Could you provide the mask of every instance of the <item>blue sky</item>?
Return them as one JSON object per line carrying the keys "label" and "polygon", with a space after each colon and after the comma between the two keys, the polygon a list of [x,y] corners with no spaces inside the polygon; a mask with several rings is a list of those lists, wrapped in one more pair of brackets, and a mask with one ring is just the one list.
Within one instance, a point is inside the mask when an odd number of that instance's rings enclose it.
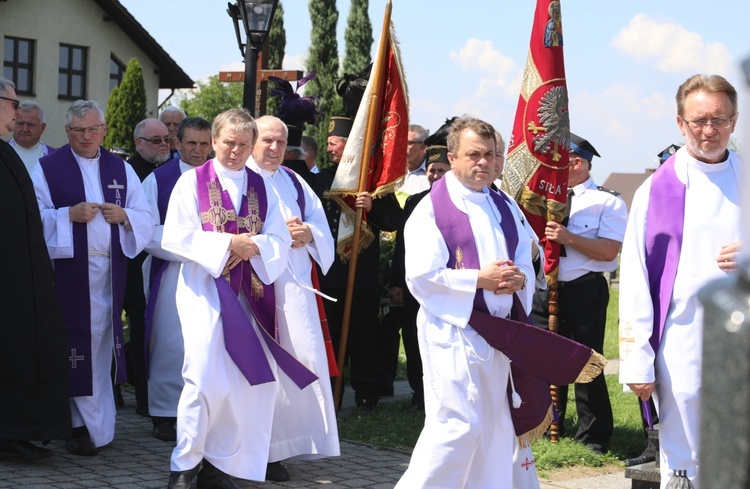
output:
{"label": "blue sky", "polygon": [[[694,73],[716,73],[725,76],[741,92],[740,111],[745,103],[738,64],[750,55],[746,0],[657,0],[632,0],[612,3],[599,0],[562,0],[566,71],[572,131],[588,139],[603,157],[595,160],[592,175],[601,184],[612,171],[638,173],[655,166],[655,155],[668,144],[684,142],[675,122],[676,110],[674,98],[678,85]],[[400,43],[410,97],[410,120],[435,131],[447,117],[469,113],[491,122],[507,139],[511,130],[528,49],[535,0],[466,0],[455,2],[444,0],[393,0],[393,18]],[[160,0],[157,4],[140,0],[120,0],[124,5],[192,78],[198,80],[227,69],[243,70],[232,23],[226,12],[226,0]],[[307,0],[283,0],[287,41],[284,69],[303,69],[309,45],[310,25]],[[376,45],[382,24],[385,0],[370,0],[369,11]],[[344,54],[343,36],[350,1],[339,1],[339,56]],[[735,136],[739,140],[744,120],[741,116]],[[750,118],[750,109],[741,115]]]}

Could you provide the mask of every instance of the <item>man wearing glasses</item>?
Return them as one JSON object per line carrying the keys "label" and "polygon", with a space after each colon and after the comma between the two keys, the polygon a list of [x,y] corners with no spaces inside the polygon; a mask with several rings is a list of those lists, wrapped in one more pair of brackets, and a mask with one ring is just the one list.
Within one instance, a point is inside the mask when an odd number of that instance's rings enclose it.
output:
{"label": "man wearing glasses", "polygon": [[[145,417],[149,416],[148,401],[148,389],[144,348],[145,344],[145,319],[146,303],[143,288],[142,266],[148,254],[144,251],[134,258],[128,261],[127,282],[125,294],[124,309],[129,321],[130,335],[127,358],[130,365],[132,376],[128,381],[135,386],[136,408],[138,414]],[[157,167],[169,160],[171,138],[168,129],[165,124],[156,119],[149,118],[139,122],[134,129],[135,154],[127,161],[132,166],[141,182]]]}
{"label": "man wearing glasses", "polygon": [[626,384],[644,403],[654,396],[659,415],[659,430],[662,488],[676,470],[683,469],[698,489],[699,434],[703,309],[697,295],[705,284],[735,271],[740,242],[740,158],[726,147],[737,122],[737,91],[722,76],[693,75],[677,91],[677,123],[686,141],[635,193],[621,255],[620,302],[620,382]]}
{"label": "man wearing glasses", "polygon": [[97,448],[109,443],[114,439],[115,411],[111,376],[113,355],[115,359],[114,370],[117,384],[126,381],[121,314],[125,290],[127,258],[133,258],[144,248],[151,238],[153,227],[149,206],[137,175],[130,165],[100,146],[107,131],[103,109],[94,101],[78,100],[67,110],[65,127],[69,144],[42,159],[31,174],[42,219],[47,248],[53,261],[58,297],[62,307],[68,343],[67,354],[70,378],[70,403],[74,437],[65,444],[71,454],[92,456],[97,454]]}
{"label": "man wearing glasses", "polygon": [[[0,208],[14,210],[3,217],[4,239],[0,241],[0,344],[9,346],[0,358],[0,400],[0,454],[26,460],[41,459],[51,456],[53,452],[30,442],[69,438],[71,427],[68,394],[68,350],[66,345],[62,314],[55,290],[53,271],[45,245],[41,219],[31,180],[21,160],[8,143],[0,139]],[[0,136],[12,132],[19,104],[11,81],[0,76]]]}

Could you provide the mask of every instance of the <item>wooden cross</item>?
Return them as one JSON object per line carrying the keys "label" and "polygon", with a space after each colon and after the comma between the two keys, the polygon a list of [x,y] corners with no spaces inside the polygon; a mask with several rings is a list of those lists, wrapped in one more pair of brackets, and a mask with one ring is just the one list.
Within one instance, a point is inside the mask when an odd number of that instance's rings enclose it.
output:
{"label": "wooden cross", "polygon": [[[267,99],[267,88],[269,76],[275,76],[291,82],[300,80],[303,76],[303,72],[298,70],[267,70],[268,60],[267,46],[264,48],[259,55],[257,72],[256,77],[257,81],[255,99],[255,109],[254,114],[258,117],[265,114],[266,103]],[[245,82],[245,76],[244,72],[219,72],[219,82]]]}

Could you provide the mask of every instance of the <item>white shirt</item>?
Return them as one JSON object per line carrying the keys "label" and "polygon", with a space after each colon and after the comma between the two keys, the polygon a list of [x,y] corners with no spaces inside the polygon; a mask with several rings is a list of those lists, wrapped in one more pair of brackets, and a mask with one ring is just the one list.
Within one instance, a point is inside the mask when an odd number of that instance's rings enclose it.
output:
{"label": "white shirt", "polygon": [[[567,228],[572,233],[587,238],[605,238],[620,242],[623,240],[627,223],[627,207],[622,199],[606,191],[600,191],[590,177],[584,182],[573,187],[574,196],[572,200],[570,216]],[[593,259],[576,250],[571,246],[566,246],[567,256],[561,257],[560,262],[558,280],[563,281],[570,281],[580,277],[590,272],[599,272],[614,271],[617,267],[617,260],[605,261]]]}

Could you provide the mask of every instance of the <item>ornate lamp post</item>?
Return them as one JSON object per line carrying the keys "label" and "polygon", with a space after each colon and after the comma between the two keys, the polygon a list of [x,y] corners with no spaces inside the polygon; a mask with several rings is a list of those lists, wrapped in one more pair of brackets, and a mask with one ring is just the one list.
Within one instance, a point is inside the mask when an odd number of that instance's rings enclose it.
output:
{"label": "ornate lamp post", "polygon": [[[227,13],[233,20],[239,49],[244,58],[245,64],[245,79],[243,97],[243,105],[255,117],[255,97],[257,78],[257,64],[260,52],[267,37],[278,0],[263,0],[249,1],[237,0],[236,4],[228,3]],[[245,34],[245,42],[242,41],[242,30]]]}

